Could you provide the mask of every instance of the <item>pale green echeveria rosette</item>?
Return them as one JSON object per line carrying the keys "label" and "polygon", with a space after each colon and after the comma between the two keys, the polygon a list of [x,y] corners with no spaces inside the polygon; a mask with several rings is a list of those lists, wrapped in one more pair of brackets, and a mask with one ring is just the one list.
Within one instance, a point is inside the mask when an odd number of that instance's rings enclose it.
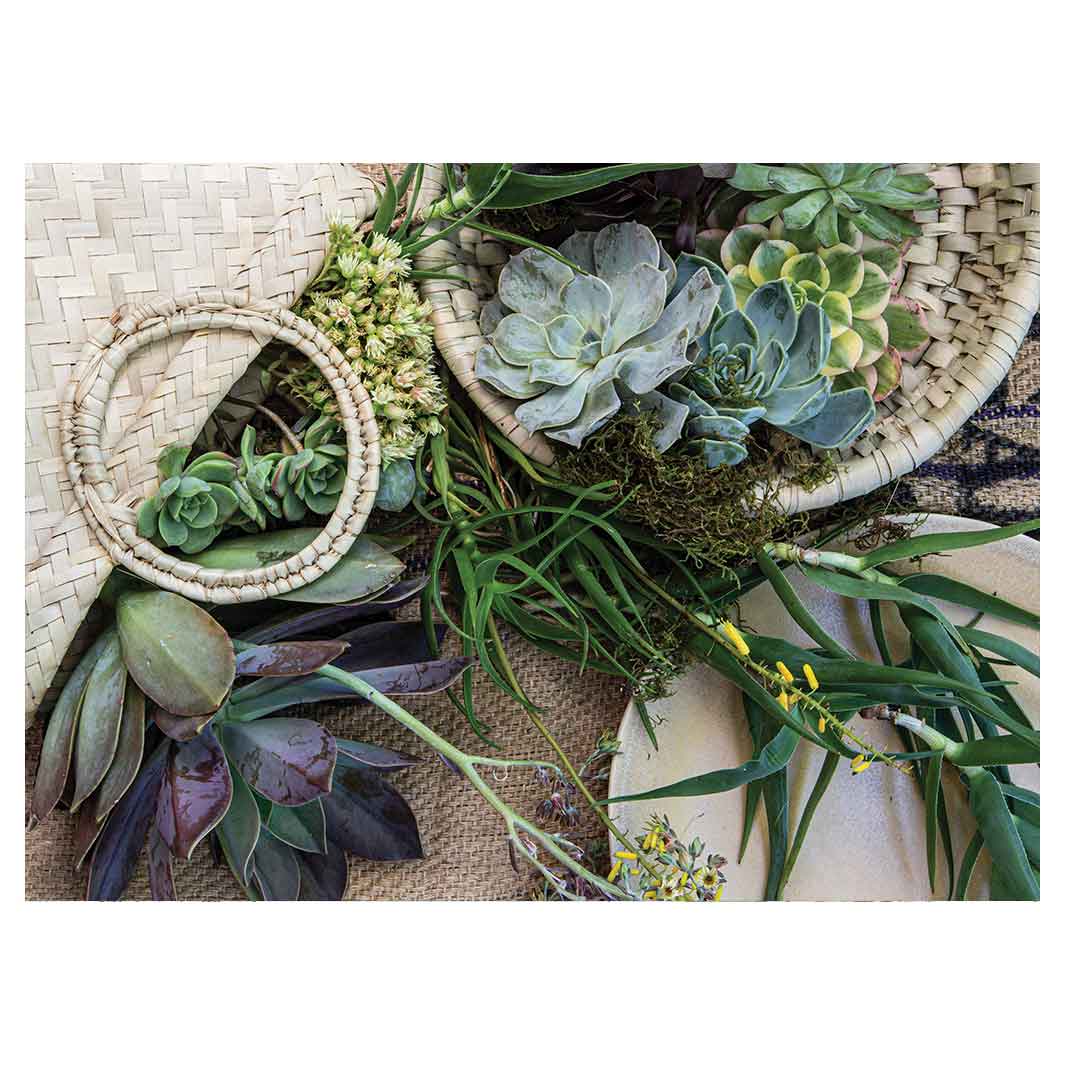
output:
{"label": "pale green echeveria rosette", "polygon": [[230,486],[237,476],[237,463],[223,452],[210,452],[198,457],[186,468],[185,464],[191,451],[190,445],[172,444],[163,448],[158,460],[160,484],[158,492],[144,501],[138,511],[137,531],[144,538],[162,541],[165,545],[189,554],[204,550],[218,535],[237,509],[239,500]]}
{"label": "pale green echeveria rosette", "polygon": [[918,319],[894,296],[903,274],[900,251],[892,245],[863,236],[854,226],[844,226],[847,242],[823,248],[809,232],[788,230],[778,218],[770,228],[754,224],[739,225],[725,236],[719,251],[721,265],[727,270],[741,308],[757,286],[782,278],[791,283],[798,308],[808,300],[820,306],[830,319],[832,342],[824,373],[833,376],[858,371],[878,401],[890,394],[899,383],[904,352],[912,353],[914,345],[927,344],[928,336]]}
{"label": "pale green echeveria rosette", "polygon": [[655,389],[687,371],[699,352],[698,342],[709,326],[721,290],[703,265],[678,276],[677,267],[649,229],[635,222],[612,224],[597,233],[577,232],[561,245],[558,252],[585,272],[580,273],[542,251],[530,248],[511,258],[500,274],[497,296],[481,312],[481,333],[490,339],[477,353],[476,377],[502,394],[522,401],[515,410],[515,418],[529,432],[541,431],[553,439],[577,448],[621,409],[636,410],[649,405],[663,414],[656,444],[663,451],[680,437],[684,412],[663,409],[662,398]]}
{"label": "pale green echeveria rosette", "polygon": [[[831,347],[831,322],[821,307],[808,301],[798,311],[790,284],[782,278],[759,287],[745,302],[743,310],[736,306],[719,316],[709,331],[708,352],[684,379],[668,385],[668,398],[686,409],[685,435],[700,448],[709,467],[738,464],[748,456],[745,441],[751,425],[760,419],[817,448],[833,448],[848,445],[870,424],[876,412],[872,397],[864,386],[837,388],[824,371]],[[726,306],[735,302],[731,289],[721,301]]]}

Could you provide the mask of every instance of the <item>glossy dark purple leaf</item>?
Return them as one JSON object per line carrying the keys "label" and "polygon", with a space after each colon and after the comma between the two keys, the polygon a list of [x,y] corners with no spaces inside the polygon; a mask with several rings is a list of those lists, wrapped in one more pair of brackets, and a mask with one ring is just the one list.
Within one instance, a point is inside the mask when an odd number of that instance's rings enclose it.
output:
{"label": "glossy dark purple leaf", "polygon": [[254,854],[252,870],[252,877],[265,901],[298,901],[302,873],[294,851],[265,830],[260,835]]}
{"label": "glossy dark purple leaf", "polygon": [[188,860],[196,846],[224,817],[230,805],[233,789],[225,754],[212,728],[208,726],[199,736],[187,742],[173,745],[159,792],[156,822],[160,834],[174,855]]}
{"label": "glossy dark purple leaf", "polygon": [[134,782],[107,818],[94,852],[90,868],[87,898],[91,901],[117,901],[126,889],[145,841],[149,825],[154,815],[164,771],[172,743],[166,739],[144,763]]}
{"label": "glossy dark purple leaf", "polygon": [[48,816],[64,793],[69,773],[85,687],[97,661],[115,630],[111,628],[100,636],[82,656],[72,672],[57,700],[48,721],[42,745],[32,801],[29,828],[33,827]]}
{"label": "glossy dark purple leaf", "polygon": [[256,799],[248,785],[234,768],[230,765],[233,794],[230,806],[212,838],[217,838],[236,877],[245,886],[248,881],[250,861],[260,835],[261,825],[260,811]]}
{"label": "glossy dark purple leaf", "polygon": [[196,737],[213,718],[214,714],[193,717],[174,715],[153,703],[152,708],[152,718],[157,727],[167,736],[180,742],[185,742]]}
{"label": "glossy dark purple leaf", "polygon": [[[428,642],[423,624],[419,621],[382,621],[365,625],[345,633],[340,638],[351,644],[348,650],[333,662],[336,667],[351,672],[432,660],[433,654]],[[438,642],[443,638],[445,627],[441,625],[435,628]]]}
{"label": "glossy dark purple leaf", "polygon": [[287,806],[297,806],[320,797],[328,792],[336,761],[336,744],[332,736],[317,723],[305,719],[275,718],[247,723],[228,722],[223,726],[222,741],[235,767],[251,788],[272,802]]}
{"label": "glossy dark purple leaf", "polygon": [[391,772],[418,764],[419,758],[376,745],[337,738],[338,755],[360,766],[373,769],[379,772]]}
{"label": "glossy dark purple leaf", "polygon": [[99,788],[94,805],[96,818],[102,819],[114,806],[132,783],[140,766],[143,754],[145,737],[145,699],[143,694],[131,681],[126,687],[121,725],[115,755]]}
{"label": "glossy dark purple leaf", "polygon": [[272,803],[266,823],[268,830],[281,841],[298,850],[323,854],[327,850],[325,817],[320,800],[297,807],[287,807]]}
{"label": "glossy dark purple leaf", "polygon": [[347,764],[340,764],[334,775],[332,792],[321,801],[325,810],[328,841],[349,853],[371,860],[393,861],[418,859],[423,856],[416,820],[406,801],[388,782],[375,772]]}
{"label": "glossy dark purple leaf", "polygon": [[238,653],[236,659],[236,676],[269,676],[278,677],[307,675],[324,665],[332,662],[348,650],[349,644],[343,641],[305,641],[283,642],[249,648]]}
{"label": "glossy dark purple leaf", "polygon": [[358,672],[359,678],[383,694],[406,694],[415,695],[436,693],[449,687],[459,679],[463,673],[476,662],[476,657],[456,657]]}
{"label": "glossy dark purple leaf", "polygon": [[294,852],[300,869],[300,901],[341,901],[346,891],[348,879],[348,869],[347,860],[342,850],[338,847],[330,847],[326,854],[322,855],[303,852]]}
{"label": "glossy dark purple leaf", "polygon": [[359,602],[292,611],[269,621],[238,633],[240,640],[252,643],[268,643],[309,634],[340,625],[354,619],[377,616],[393,611],[415,598],[427,584],[427,575],[418,578],[399,581],[378,596]]}
{"label": "glossy dark purple leaf", "polygon": [[74,762],[75,792],[71,805],[72,812],[99,786],[114,757],[117,746],[123,711],[124,697],[128,674],[122,658],[122,651],[118,633],[114,631],[107,639],[88,679],[83,697],[75,744]]}
{"label": "glossy dark purple leaf", "polygon": [[173,875],[172,853],[154,823],[148,828],[147,847],[148,877],[151,894],[154,901],[177,901]]}

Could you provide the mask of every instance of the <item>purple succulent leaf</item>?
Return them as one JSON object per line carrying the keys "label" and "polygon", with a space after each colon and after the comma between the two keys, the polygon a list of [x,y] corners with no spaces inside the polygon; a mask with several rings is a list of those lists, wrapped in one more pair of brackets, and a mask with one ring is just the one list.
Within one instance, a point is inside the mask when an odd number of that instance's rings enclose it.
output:
{"label": "purple succulent leaf", "polygon": [[173,856],[154,822],[148,829],[147,846],[148,874],[151,894],[154,901],[177,901],[175,886],[173,876]]}
{"label": "purple succulent leaf", "polygon": [[299,897],[301,901],[341,901],[346,891],[348,879],[348,868],[346,856],[339,846],[329,848],[326,854],[322,855],[303,852],[294,852],[300,871],[300,886]]}
{"label": "purple succulent leaf", "polygon": [[233,788],[224,751],[212,729],[208,726],[200,735],[187,742],[173,745],[159,792],[156,819],[159,833],[173,854],[183,859],[190,858],[196,846],[224,817],[232,800]]}
{"label": "purple succulent leaf", "polygon": [[288,807],[275,804],[271,804],[266,826],[270,833],[289,846],[298,850],[324,854],[327,849],[326,838],[326,824],[321,799],[298,807]]}
{"label": "purple succulent leaf", "polygon": [[[419,621],[385,621],[368,624],[343,634],[340,638],[348,641],[351,647],[332,663],[337,667],[353,673],[364,670],[432,660],[433,654],[428,642],[423,624]],[[438,647],[446,631],[445,626],[441,625],[435,627]]]}
{"label": "purple succulent leaf", "polygon": [[264,901],[297,901],[300,896],[301,870],[294,850],[268,832],[262,831],[255,849],[252,870],[252,878],[258,887]]}
{"label": "purple succulent leaf", "polygon": [[349,649],[349,643],[337,640],[283,642],[251,647],[238,653],[236,659],[236,676],[272,676],[277,677],[306,675],[333,661]]}
{"label": "purple succulent leaf", "polygon": [[393,611],[415,598],[425,586],[428,579],[426,575],[418,578],[401,580],[376,597],[358,602],[294,611],[240,633],[238,638],[249,643],[268,643],[316,632],[358,618],[377,616]]}
{"label": "purple succulent leaf", "polygon": [[152,718],[156,726],[167,736],[179,742],[186,742],[195,738],[214,717],[214,714],[193,717],[181,716],[173,714],[156,705],[152,705]]}
{"label": "purple succulent leaf", "polygon": [[289,718],[272,718],[248,723],[228,721],[222,728],[222,739],[228,754],[237,770],[251,788],[272,802],[287,806],[297,806],[314,800],[328,793],[337,757],[336,741],[326,730],[312,720]]}
{"label": "purple succulent leaf", "polygon": [[337,739],[338,756],[343,758],[361,767],[373,769],[379,772],[391,772],[418,764],[419,760],[413,756],[375,745],[356,741]]}
{"label": "purple succulent leaf", "polygon": [[117,901],[126,889],[145,841],[156,807],[161,784],[172,744],[166,739],[143,765],[134,782],[110,814],[97,842],[90,867],[87,898],[91,901]]}
{"label": "purple succulent leaf", "polygon": [[404,798],[376,772],[351,765],[341,764],[334,775],[332,792],[322,800],[329,842],[346,852],[371,860],[392,861],[417,859],[423,856],[416,820]]}
{"label": "purple succulent leaf", "polygon": [[93,795],[83,803],[75,815],[74,842],[74,865],[75,871],[80,868],[107,823],[106,817],[98,821],[96,814],[97,795]]}

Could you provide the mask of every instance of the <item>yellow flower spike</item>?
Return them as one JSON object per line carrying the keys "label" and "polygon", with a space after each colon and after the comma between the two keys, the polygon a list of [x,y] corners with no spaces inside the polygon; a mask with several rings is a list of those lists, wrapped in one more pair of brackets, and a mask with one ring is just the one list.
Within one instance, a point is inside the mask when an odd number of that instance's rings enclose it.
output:
{"label": "yellow flower spike", "polygon": [[803,663],[803,669],[804,675],[810,687],[810,691],[817,691],[820,685],[817,678],[809,663]]}
{"label": "yellow flower spike", "polygon": [[621,868],[621,861],[615,862],[608,875],[607,880],[612,883],[617,879]]}
{"label": "yellow flower spike", "polygon": [[719,627],[720,631],[724,634],[739,652],[743,656],[748,656],[750,653],[749,647],[745,641],[741,633],[731,621],[725,621]]}
{"label": "yellow flower spike", "polygon": [[788,694],[783,691],[778,694],[777,700],[785,711],[787,711],[789,707],[789,703]]}
{"label": "yellow flower spike", "polygon": [[790,683],[796,680],[794,676],[785,664],[781,661],[777,661],[775,664],[779,674],[786,682]]}
{"label": "yellow flower spike", "polygon": [[823,716],[818,719],[818,733],[824,733],[826,728],[826,720]]}

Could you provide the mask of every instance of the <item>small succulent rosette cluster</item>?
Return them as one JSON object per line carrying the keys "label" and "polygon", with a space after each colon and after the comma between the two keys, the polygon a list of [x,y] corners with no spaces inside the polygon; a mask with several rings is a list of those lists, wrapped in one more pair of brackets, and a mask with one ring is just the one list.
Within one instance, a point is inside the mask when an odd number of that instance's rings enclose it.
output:
{"label": "small succulent rosette cluster", "polygon": [[[344,353],[370,394],[379,428],[383,464],[412,459],[427,437],[441,432],[439,417],[447,401],[433,365],[433,327],[430,321],[431,303],[420,300],[413,284],[406,280],[412,268],[399,243],[379,233],[361,237],[349,226],[337,223],[331,227],[330,263],[295,310],[314,324]],[[306,359],[287,353],[268,369],[284,391],[318,414],[337,415],[335,394],[315,366]]]}
{"label": "small succulent rosette cluster", "polygon": [[249,531],[265,531],[271,521],[293,523],[302,520],[309,511],[324,516],[334,512],[346,479],[347,451],[335,420],[327,415],[317,418],[304,433],[301,448],[294,453],[255,454],[256,429],[247,425],[242,436],[239,461],[222,452],[210,452],[185,465],[192,448],[187,445],[169,445],[162,450],[158,463],[161,484],[158,491],[143,502],[138,512],[138,533],[190,556],[206,550],[227,525]]}
{"label": "small succulent rosette cluster", "polygon": [[724,278],[718,313],[709,331],[707,351],[684,378],[667,386],[666,409],[675,409],[685,437],[700,449],[709,467],[738,464],[747,457],[746,439],[754,422],[764,421],[817,448],[838,448],[851,442],[872,422],[876,411],[871,393],[861,382],[850,388],[826,371],[832,344],[830,319],[815,302],[805,301],[798,310],[791,285],[782,278],[756,288],[741,310],[731,283]]}
{"label": "small succulent rosette cluster", "polygon": [[703,265],[680,276],[676,265],[649,229],[637,223],[610,224],[597,233],[577,232],[560,245],[559,254],[579,267],[578,271],[539,249],[528,249],[513,257],[500,273],[497,296],[481,311],[480,328],[487,340],[476,356],[476,377],[502,394],[520,401],[514,416],[530,432],[541,431],[553,439],[577,448],[620,410],[637,404],[671,378],[687,371],[713,315],[719,290]]}
{"label": "small succulent rosette cluster", "polygon": [[797,305],[811,301],[822,307],[830,321],[832,341],[825,373],[832,376],[856,371],[879,402],[898,386],[903,358],[914,360],[930,342],[919,312],[896,294],[904,272],[898,247],[867,237],[849,223],[842,224],[846,240],[828,248],[819,245],[810,232],[787,230],[778,217],[769,228],[756,224],[739,225],[725,236],[716,255],[728,275],[741,310],[755,288],[781,278],[790,284]]}

